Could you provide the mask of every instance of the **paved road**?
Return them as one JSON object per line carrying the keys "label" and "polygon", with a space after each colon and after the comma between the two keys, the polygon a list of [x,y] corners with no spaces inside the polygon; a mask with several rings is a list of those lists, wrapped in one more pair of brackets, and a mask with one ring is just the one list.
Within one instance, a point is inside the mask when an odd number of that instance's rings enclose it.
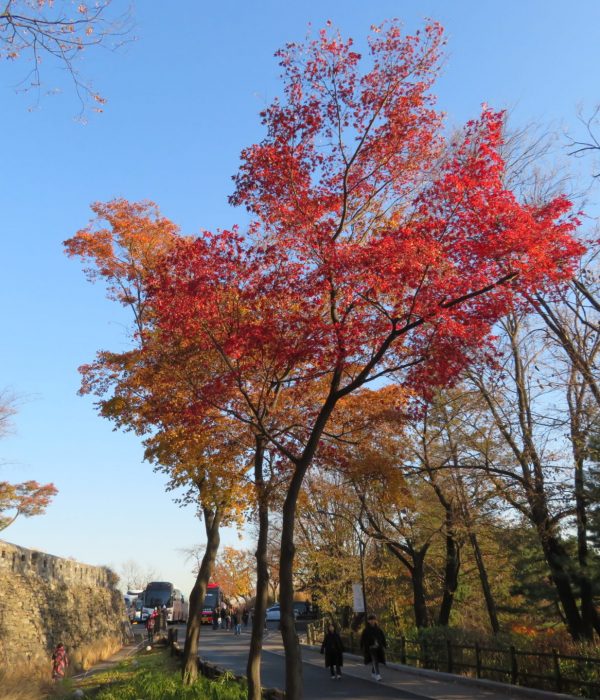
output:
{"label": "paved road", "polygon": [[[476,686],[472,686],[424,677],[389,667],[382,667],[383,682],[376,682],[371,678],[370,671],[357,656],[345,655],[342,680],[331,680],[329,670],[324,667],[323,657],[313,648],[303,647],[303,658],[304,700],[327,700],[331,698],[348,698],[364,700],[377,700],[385,698],[412,700],[503,700],[512,696],[510,686],[500,692]],[[250,635],[248,631],[237,637],[227,630],[217,630],[204,626],[202,630],[199,651],[200,657],[244,676]],[[271,628],[266,634],[262,659],[262,680],[264,687],[285,687],[283,649],[279,632]],[[184,638],[186,628],[181,627],[179,634],[180,641]]]}
{"label": "paved road", "polygon": [[[407,700],[422,700],[423,696],[404,692],[399,694],[397,690],[365,680],[344,674],[341,680],[331,681],[329,672],[321,661],[320,666],[307,663],[303,664],[304,699],[343,698],[360,698],[366,700],[376,700],[380,698],[403,698]],[[243,634],[236,638],[232,633],[225,630],[214,631],[203,627],[200,645],[200,657],[231,670],[240,675],[244,674],[248,650],[249,634]],[[261,666],[262,684],[266,687],[285,688],[284,659],[280,644],[273,639],[276,633],[269,632],[265,641]]]}

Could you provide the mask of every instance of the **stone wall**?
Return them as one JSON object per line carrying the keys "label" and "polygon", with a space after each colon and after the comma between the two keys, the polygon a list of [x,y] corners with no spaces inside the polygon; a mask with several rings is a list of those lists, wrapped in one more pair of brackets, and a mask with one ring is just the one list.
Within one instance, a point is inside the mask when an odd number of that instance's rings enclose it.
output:
{"label": "stone wall", "polygon": [[76,655],[87,646],[115,642],[123,633],[123,598],[116,586],[116,576],[108,568],[89,566],[78,562],[23,548],[0,540],[0,664],[47,658],[58,642],[63,642],[72,655]]}

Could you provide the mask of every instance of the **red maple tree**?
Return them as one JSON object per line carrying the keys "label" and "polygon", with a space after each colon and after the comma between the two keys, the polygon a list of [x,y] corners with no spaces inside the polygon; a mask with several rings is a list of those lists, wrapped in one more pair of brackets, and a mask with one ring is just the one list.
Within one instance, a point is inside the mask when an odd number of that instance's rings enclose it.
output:
{"label": "red maple tree", "polygon": [[540,206],[522,206],[503,183],[504,164],[499,153],[504,115],[485,108],[479,118],[468,123],[459,137],[446,138],[431,89],[437,74],[443,39],[441,27],[434,22],[410,37],[392,23],[374,28],[365,57],[330,27],[305,44],[291,44],[279,53],[285,92],[261,116],[267,133],[261,142],[243,151],[232,203],[248,208],[254,221],[246,235],[228,230],[176,242],[141,283],[148,286],[147,306],[153,337],[183,363],[208,362],[211,369],[195,381],[185,411],[191,421],[216,410],[239,421],[282,456],[281,469],[287,466],[280,567],[282,630],[286,654],[286,697],[302,697],[300,653],[293,624],[292,601],[295,508],[304,477],[327,433],[327,426],[342,399],[375,380],[391,379],[426,397],[436,386],[450,383],[488,340],[494,323],[526,294],[563,282],[583,249],[572,237],[577,224],[568,201],[560,196]]}

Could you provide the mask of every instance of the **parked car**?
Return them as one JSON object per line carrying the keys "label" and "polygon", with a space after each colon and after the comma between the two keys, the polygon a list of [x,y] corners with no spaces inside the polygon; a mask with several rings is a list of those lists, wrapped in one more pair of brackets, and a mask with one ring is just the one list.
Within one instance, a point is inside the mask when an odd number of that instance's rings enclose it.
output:
{"label": "parked car", "polygon": [[307,601],[294,601],[293,605],[294,609],[295,618],[300,620],[304,620],[317,619],[319,615],[318,607]]}
{"label": "parked car", "polygon": [[[280,604],[277,603],[270,607],[266,611],[266,621],[280,621],[281,615]],[[295,620],[298,616],[298,612],[294,607],[294,616]]]}

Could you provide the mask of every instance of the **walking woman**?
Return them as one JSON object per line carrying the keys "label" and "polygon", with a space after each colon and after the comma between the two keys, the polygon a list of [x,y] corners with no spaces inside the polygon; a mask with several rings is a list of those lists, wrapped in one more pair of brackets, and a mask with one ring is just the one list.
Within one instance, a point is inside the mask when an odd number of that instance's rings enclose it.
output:
{"label": "walking woman", "polygon": [[360,641],[360,646],[363,651],[365,664],[371,664],[372,668],[372,675],[375,680],[380,681],[381,677],[379,669],[379,664],[385,664],[385,648],[387,645],[385,635],[378,625],[376,615],[370,614],[367,619],[367,623],[362,633]]}
{"label": "walking woman", "polygon": [[337,633],[333,624],[329,624],[327,633],[326,633],[321,646],[321,654],[325,654],[325,666],[330,668],[332,679],[341,679],[341,668],[343,665],[343,655],[344,647],[340,635]]}

